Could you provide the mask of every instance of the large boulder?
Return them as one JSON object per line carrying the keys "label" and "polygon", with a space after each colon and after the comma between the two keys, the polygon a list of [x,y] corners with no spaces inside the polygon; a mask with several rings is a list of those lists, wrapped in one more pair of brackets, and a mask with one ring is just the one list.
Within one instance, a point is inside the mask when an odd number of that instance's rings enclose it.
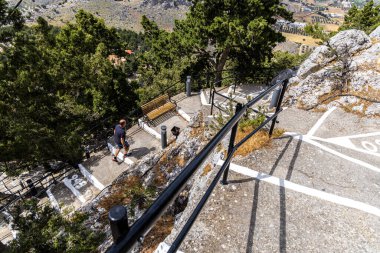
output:
{"label": "large boulder", "polygon": [[337,54],[341,54],[346,53],[352,55],[371,46],[371,41],[370,37],[366,35],[363,31],[352,29],[350,30],[342,31],[330,39],[327,43],[316,48],[308,58],[301,65],[297,73],[298,77],[304,78],[310,74],[324,67],[334,60]]}
{"label": "large boulder", "polygon": [[[297,72],[296,76],[290,79],[290,88],[288,94],[288,102],[302,108],[308,109],[320,106],[321,100],[334,91],[337,87],[341,86],[343,81],[342,76],[344,76],[348,82],[350,92],[354,92],[364,94],[369,90],[380,91],[380,41],[373,38],[380,38],[380,26],[368,37],[364,32],[357,30],[349,30],[343,31],[334,36],[326,43],[316,48],[312,54],[302,63]],[[366,111],[364,106],[360,106],[360,101],[356,99],[341,99],[338,104],[346,105],[351,104],[355,104],[357,110],[362,109],[362,113],[369,115],[377,115],[378,106],[369,107]]]}
{"label": "large boulder", "polygon": [[371,33],[370,33],[369,37],[372,38],[376,39],[380,39],[380,26],[378,27]]}
{"label": "large boulder", "polygon": [[348,49],[348,53],[352,55],[358,52],[368,48],[372,45],[370,37],[364,32],[359,30],[353,29],[349,29],[351,30],[346,30],[339,33],[334,36],[329,40],[328,44],[335,50],[336,50],[337,55],[345,53]]}

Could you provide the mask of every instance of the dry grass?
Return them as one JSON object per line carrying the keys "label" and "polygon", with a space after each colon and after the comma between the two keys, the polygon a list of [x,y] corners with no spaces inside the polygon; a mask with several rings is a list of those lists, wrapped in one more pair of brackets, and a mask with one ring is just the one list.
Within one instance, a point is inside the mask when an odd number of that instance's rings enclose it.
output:
{"label": "dry grass", "polygon": [[102,219],[105,220],[109,210],[114,206],[117,205],[127,205],[131,204],[132,198],[134,196],[131,196],[130,189],[139,189],[144,190],[142,184],[141,180],[139,177],[135,176],[130,176],[118,183],[113,186],[112,193],[108,196],[102,199],[99,203],[99,207],[104,208],[106,211],[103,215]]}
{"label": "dry grass", "polygon": [[185,159],[182,155],[179,154],[175,156],[169,157],[167,152],[160,158],[159,162],[152,168],[152,169],[155,174],[155,177],[153,183],[154,186],[159,187],[164,185],[167,183],[167,179],[161,168],[165,168],[166,172],[171,173],[175,167],[179,166],[180,167],[184,167],[189,159]]}
{"label": "dry grass", "polygon": [[327,107],[324,108],[320,107],[315,107],[317,108],[313,109],[313,112],[316,112],[323,113],[327,111]]}
{"label": "dry grass", "polygon": [[[333,96],[339,95],[341,93],[337,90],[321,95],[322,96],[318,97],[318,104],[322,104],[326,105],[338,99],[340,99],[340,97],[336,96],[338,97],[332,97]],[[330,98],[331,96],[332,98]]]}
{"label": "dry grass", "polygon": [[205,130],[204,124],[201,124],[201,126],[196,128],[192,128],[191,132],[190,133],[190,137],[192,137],[192,138],[200,136],[204,134]]}
{"label": "dry grass", "polygon": [[[268,132],[264,130],[261,130],[250,138],[240,147],[238,149],[235,153],[234,156],[241,155],[241,156],[245,156],[249,154],[253,151],[267,146],[270,145],[270,141],[271,139]],[[251,126],[243,129],[239,129],[237,133],[236,139],[236,143],[240,141],[245,137],[252,131],[255,129]],[[272,135],[272,138],[276,138],[281,136],[285,131],[286,130],[280,129],[275,129]]]}
{"label": "dry grass", "polygon": [[212,170],[212,166],[209,164],[207,164],[204,168],[202,173],[201,176],[205,176]]}
{"label": "dry grass", "polygon": [[338,31],[339,27],[339,25],[333,24],[323,24],[322,27],[323,27],[325,31],[331,32]]}
{"label": "dry grass", "polygon": [[279,128],[275,128],[272,134],[272,139],[274,138],[278,138],[280,137],[286,132],[285,129]]}
{"label": "dry grass", "polygon": [[358,70],[371,71],[371,70],[374,71],[379,72],[380,70],[380,60],[375,64],[372,63],[374,62],[365,62],[358,66]]}
{"label": "dry grass", "polygon": [[[268,133],[265,131],[260,131],[257,133],[249,139],[235,152],[235,156],[239,155],[244,156],[248,155],[249,154],[253,151],[259,149],[268,145],[270,139]],[[237,134],[237,141],[239,141],[243,139],[249,132],[241,131],[239,130]]]}
{"label": "dry grass", "polygon": [[[369,101],[362,99],[358,98],[358,102],[350,104],[346,105],[347,104],[340,103],[341,107],[347,112],[355,114],[362,117],[365,116],[365,112],[369,106],[371,106],[373,103]],[[379,100],[380,96],[380,90],[376,90],[370,87],[368,87],[368,91],[354,91],[344,92],[346,93],[359,96],[365,98],[375,100]],[[318,103],[320,104],[324,104],[326,105],[341,98],[341,96],[337,96],[336,95],[342,94],[338,90],[331,92],[323,95],[318,98]],[[363,106],[363,110],[359,111],[353,110],[354,106],[364,105]],[[314,111],[318,111],[318,109],[314,109]],[[324,109],[321,110],[325,111]],[[333,96],[337,97],[331,97]]]}
{"label": "dry grass", "polygon": [[141,253],[153,253],[157,247],[171,232],[173,228],[174,224],[174,217],[170,215],[164,215],[159,219],[155,225],[147,235],[145,238],[143,245],[143,250],[142,248]]}
{"label": "dry grass", "polygon": [[294,42],[311,46],[318,46],[317,42],[320,40],[314,39],[312,37],[300,35],[288,33],[282,33],[285,38],[286,36],[286,40]]}

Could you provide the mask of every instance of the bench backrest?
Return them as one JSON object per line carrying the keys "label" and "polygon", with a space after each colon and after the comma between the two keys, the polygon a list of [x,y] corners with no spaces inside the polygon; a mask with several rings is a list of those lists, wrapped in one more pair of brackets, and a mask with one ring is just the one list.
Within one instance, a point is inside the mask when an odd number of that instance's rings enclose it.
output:
{"label": "bench backrest", "polygon": [[144,114],[146,114],[161,106],[165,104],[169,101],[169,95],[167,94],[163,94],[165,95],[162,95],[141,106],[141,108]]}

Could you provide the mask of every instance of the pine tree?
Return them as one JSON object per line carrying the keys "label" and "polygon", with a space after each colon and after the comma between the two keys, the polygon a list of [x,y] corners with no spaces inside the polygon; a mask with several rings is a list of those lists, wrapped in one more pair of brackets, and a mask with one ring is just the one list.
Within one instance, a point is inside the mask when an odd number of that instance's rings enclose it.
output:
{"label": "pine tree", "polygon": [[351,8],[345,17],[343,25],[341,26],[339,30],[356,29],[362,30],[368,33],[372,32],[377,27],[380,25],[380,6],[375,6],[374,1],[370,0],[362,9],[358,9],[355,5]]}

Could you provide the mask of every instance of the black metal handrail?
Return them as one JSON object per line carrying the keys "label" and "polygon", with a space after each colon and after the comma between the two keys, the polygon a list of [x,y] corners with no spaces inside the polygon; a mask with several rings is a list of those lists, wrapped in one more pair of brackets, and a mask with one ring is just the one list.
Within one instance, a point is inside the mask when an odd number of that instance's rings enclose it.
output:
{"label": "black metal handrail", "polygon": [[[179,247],[215,187],[224,171],[223,183],[227,183],[228,169],[229,165],[234,153],[247,139],[260,130],[268,123],[272,120],[272,123],[269,134],[271,135],[278,115],[281,111],[281,107],[282,99],[286,90],[288,81],[286,80],[282,83],[278,83],[268,88],[252,100],[243,106],[240,104],[237,105],[235,114],[201,151],[183,170],[178,176],[160,195],[138,220],[129,228],[127,223],[125,217],[119,217],[115,219],[110,212],[109,218],[115,226],[111,225],[114,238],[114,243],[107,251],[108,253],[127,252],[148,233],[155,223],[183,189],[186,184],[195,172],[227,134],[231,131],[230,143],[227,156],[223,164],[204,195],[171,247],[169,252],[175,252]],[[237,144],[234,143],[238,124],[248,109],[280,85],[282,86],[281,93],[276,105],[276,111],[272,116],[267,118],[261,125],[254,130],[245,138]],[[120,231],[124,232],[120,236]]]}
{"label": "black metal handrail", "polygon": [[[40,196],[42,193],[46,192],[49,188],[49,187],[63,179],[65,177],[74,170],[74,168],[68,165],[66,165],[56,174],[52,172],[49,172],[42,177],[36,180],[31,182],[32,187],[37,187],[38,185],[42,185],[42,189],[38,192],[36,196]],[[20,200],[24,199],[27,196],[31,194],[33,190],[30,188],[26,188],[21,191],[19,190],[13,194],[18,196],[14,198],[9,200],[9,202],[4,205],[0,206],[0,212],[1,212],[7,209],[12,205]],[[50,178],[51,179],[43,184],[43,180],[48,179]]]}

